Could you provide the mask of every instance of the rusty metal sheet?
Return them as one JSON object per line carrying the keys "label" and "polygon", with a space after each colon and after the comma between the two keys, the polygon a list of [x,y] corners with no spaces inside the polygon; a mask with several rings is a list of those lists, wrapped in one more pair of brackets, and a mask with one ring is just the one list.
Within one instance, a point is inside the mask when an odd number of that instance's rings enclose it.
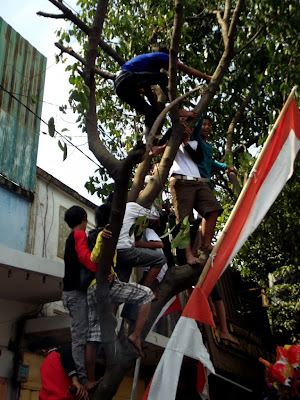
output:
{"label": "rusty metal sheet", "polygon": [[[40,123],[42,107],[46,65],[47,59],[0,17],[0,173],[29,191],[33,191],[36,173],[36,163]],[[36,98],[36,102],[31,100]]]}

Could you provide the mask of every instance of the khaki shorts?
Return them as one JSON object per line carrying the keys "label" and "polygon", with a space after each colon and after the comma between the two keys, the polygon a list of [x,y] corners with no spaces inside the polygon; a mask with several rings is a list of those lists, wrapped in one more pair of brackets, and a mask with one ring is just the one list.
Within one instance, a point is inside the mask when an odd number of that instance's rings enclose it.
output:
{"label": "khaki shorts", "polygon": [[204,182],[181,180],[172,178],[170,182],[170,190],[172,197],[177,223],[181,222],[186,215],[189,215],[191,221],[193,217],[193,208],[206,220],[211,212],[218,211],[220,215],[223,211],[223,209],[215,197],[208,183]]}

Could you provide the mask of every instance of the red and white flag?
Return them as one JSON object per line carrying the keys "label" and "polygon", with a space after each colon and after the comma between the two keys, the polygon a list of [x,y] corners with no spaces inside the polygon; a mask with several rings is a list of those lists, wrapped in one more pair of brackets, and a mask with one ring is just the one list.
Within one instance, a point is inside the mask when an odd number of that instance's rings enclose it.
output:
{"label": "red and white flag", "polygon": [[158,365],[151,382],[147,389],[148,393],[147,400],[175,400],[177,387],[182,360],[184,355],[199,360],[210,372],[214,372],[214,368],[210,360],[208,351],[203,343],[201,334],[195,321],[199,321],[214,326],[212,316],[207,299],[212,289],[222,273],[250,235],[257,227],[275,200],[285,184],[293,173],[294,161],[300,146],[300,112],[291,94],[287,103],[277,120],[271,133],[268,138],[231,215],[218,240],[210,258],[204,268],[205,274],[199,280],[176,326]]}
{"label": "red and white flag", "polygon": [[[208,299],[202,294],[200,288],[196,287],[193,291],[187,304],[181,316],[176,325],[158,365],[151,381],[142,400],[155,400],[159,399],[170,400],[174,400],[176,396],[177,386],[182,362],[184,355],[195,359],[201,362],[208,372],[214,372],[214,368],[211,362],[209,354],[203,342],[201,333],[197,325],[196,321],[203,319],[202,312],[202,303]],[[214,322],[208,319],[206,323],[212,324]]]}

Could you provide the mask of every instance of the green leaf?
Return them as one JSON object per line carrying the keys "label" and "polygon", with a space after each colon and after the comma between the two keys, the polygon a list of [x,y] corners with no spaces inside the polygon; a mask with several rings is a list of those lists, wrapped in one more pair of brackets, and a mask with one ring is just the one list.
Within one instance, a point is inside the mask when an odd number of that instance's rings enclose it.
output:
{"label": "green leaf", "polygon": [[55,118],[51,117],[48,122],[48,132],[51,137],[54,137],[55,135],[55,128],[54,119]]}
{"label": "green leaf", "polygon": [[174,248],[184,249],[189,244],[190,240],[190,236],[185,234],[184,231],[180,231],[173,240],[171,244],[171,247]]}
{"label": "green leaf", "polygon": [[38,101],[36,96],[32,95],[31,94],[30,99],[32,104],[36,104]]}
{"label": "green leaf", "polygon": [[64,162],[67,157],[67,146],[65,142],[63,146],[61,142],[59,139],[58,144],[59,148],[63,151],[63,160]]}
{"label": "green leaf", "polygon": [[186,216],[181,223],[180,228],[180,230],[176,237],[173,240],[171,244],[172,249],[177,247],[181,249],[186,248],[190,241],[190,234],[189,236],[190,229],[189,216]]}
{"label": "green leaf", "polygon": [[163,235],[159,237],[162,239],[166,237],[170,234],[171,234],[174,229],[175,229],[176,225],[174,225],[170,230],[169,227],[170,226],[169,222],[167,222],[165,230]]}

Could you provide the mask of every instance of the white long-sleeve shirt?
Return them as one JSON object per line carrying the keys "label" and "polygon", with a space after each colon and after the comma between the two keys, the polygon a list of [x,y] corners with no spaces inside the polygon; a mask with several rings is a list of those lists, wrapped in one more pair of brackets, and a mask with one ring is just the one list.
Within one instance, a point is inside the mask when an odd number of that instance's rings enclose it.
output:
{"label": "white long-sleeve shirt", "polygon": [[138,217],[142,216],[146,216],[150,219],[155,220],[159,219],[159,213],[153,205],[152,205],[151,209],[147,209],[134,202],[129,202],[126,206],[123,222],[118,241],[116,249],[120,249],[129,248],[133,247],[135,242],[135,237],[133,233],[130,237],[129,232],[131,227],[135,222]]}

